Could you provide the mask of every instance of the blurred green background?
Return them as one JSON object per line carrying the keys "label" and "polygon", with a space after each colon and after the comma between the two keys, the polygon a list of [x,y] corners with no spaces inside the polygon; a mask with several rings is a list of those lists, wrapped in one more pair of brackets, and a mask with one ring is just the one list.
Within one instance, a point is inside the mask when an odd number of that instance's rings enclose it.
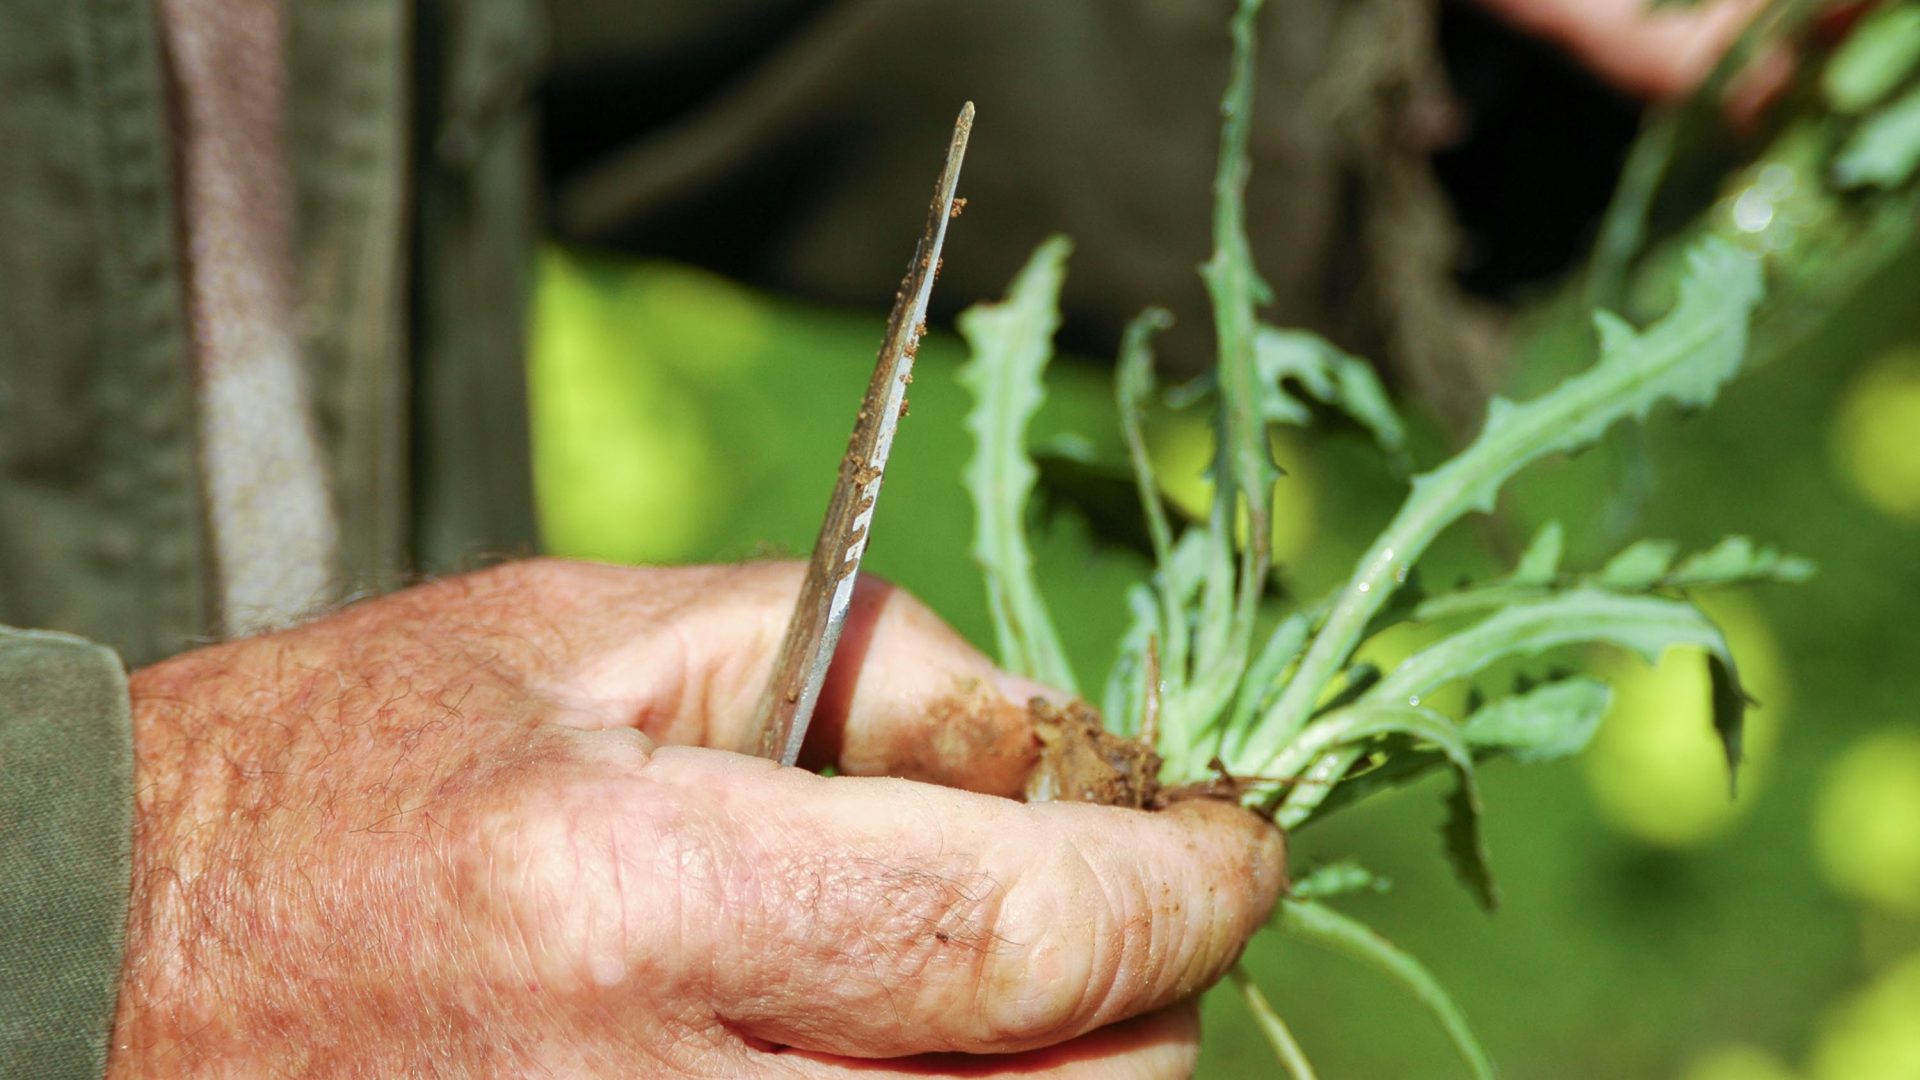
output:
{"label": "blurred green background", "polygon": [[[1656,416],[1649,439],[1658,479],[1634,533],[1699,545],[1742,531],[1818,560],[1815,582],[1723,593],[1711,599],[1762,702],[1739,798],[1729,803],[1707,723],[1702,665],[1672,653],[1656,668],[1613,657],[1601,661],[1624,688],[1596,746],[1572,764],[1490,767],[1485,777],[1489,838],[1507,903],[1488,917],[1455,885],[1437,851],[1438,787],[1421,785],[1341,813],[1296,836],[1295,868],[1352,853],[1395,885],[1342,903],[1426,960],[1460,999],[1508,1076],[1852,1080],[1920,1076],[1920,627],[1909,613],[1920,586],[1920,323],[1913,303],[1920,259],[1890,266],[1818,335],[1735,384],[1715,408],[1694,417]],[[541,264],[534,364],[537,467],[547,538],[557,552],[623,561],[680,562],[805,553],[815,530],[885,316],[796,306],[689,268],[552,251]],[[978,575],[967,556],[971,514],[958,478],[967,449],[957,341],[937,332],[924,344],[868,566],[916,592],[983,648],[992,638]],[[1460,1075],[1428,1016],[1370,972],[1304,947],[1263,939],[1250,962],[1327,1077]],[[1395,506],[1401,487],[1356,434],[1293,435],[1283,449],[1281,560],[1307,595],[1336,580]],[[1075,514],[1051,514],[1039,552],[1041,573],[1079,671],[1102,674],[1123,624],[1122,587],[1146,570],[1138,556],[1097,544]],[[1577,518],[1608,501],[1613,472],[1600,453],[1538,469],[1494,521],[1467,522],[1434,557],[1442,567],[1477,568],[1548,512]],[[1110,447],[1115,436],[1105,367],[1061,358],[1036,438],[1073,432]],[[1269,1076],[1274,1065],[1230,992],[1210,998],[1204,1076]],[[1192,498],[1209,440],[1203,419],[1172,416],[1153,437],[1176,501]]]}

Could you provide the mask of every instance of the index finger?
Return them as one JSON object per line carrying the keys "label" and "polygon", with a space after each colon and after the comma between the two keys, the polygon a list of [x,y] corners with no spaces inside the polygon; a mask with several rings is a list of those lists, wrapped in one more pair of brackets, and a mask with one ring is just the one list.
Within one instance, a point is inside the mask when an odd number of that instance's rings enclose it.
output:
{"label": "index finger", "polygon": [[667,893],[710,912],[686,951],[702,957],[708,1003],[735,1031],[781,1044],[848,1055],[883,1057],[937,1051],[1004,1053],[1046,1046],[1193,995],[1220,978],[1267,915],[1281,887],[1284,844],[1277,829],[1232,806],[1195,801],[1158,814],[1066,803],[1034,805],[898,780],[818,777],[766,763],[694,749],[661,748],[647,768],[637,798],[728,823],[727,830],[687,830],[649,842],[665,848],[650,872],[679,877]]}

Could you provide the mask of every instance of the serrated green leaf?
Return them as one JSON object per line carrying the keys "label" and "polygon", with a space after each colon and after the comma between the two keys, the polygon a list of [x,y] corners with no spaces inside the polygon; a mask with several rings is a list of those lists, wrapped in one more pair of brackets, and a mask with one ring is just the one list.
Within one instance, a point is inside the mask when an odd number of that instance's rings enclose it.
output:
{"label": "serrated green leaf", "polygon": [[[1725,751],[1731,773],[1739,764],[1744,710],[1752,702],[1741,688],[1731,652],[1717,627],[1688,602],[1652,596],[1625,596],[1593,589],[1583,589],[1513,605],[1424,649],[1403,661],[1357,704],[1415,703],[1438,686],[1469,677],[1503,658],[1529,655],[1575,643],[1603,643],[1629,648],[1652,663],[1671,644],[1697,645],[1706,653],[1714,681],[1711,723]],[[1327,749],[1311,727],[1275,759],[1274,767],[1258,775],[1299,775],[1308,780],[1294,787],[1276,813],[1276,820],[1288,829],[1304,823],[1337,789],[1329,785],[1344,776],[1361,755],[1354,749]]]}
{"label": "serrated green leaf", "polygon": [[1362,891],[1385,892],[1390,889],[1390,882],[1368,870],[1351,859],[1344,859],[1318,867],[1294,882],[1287,892],[1296,900],[1324,900],[1335,896]]}
{"label": "serrated green leaf", "polygon": [[[1215,373],[1221,389],[1216,413],[1215,488],[1208,529],[1212,552],[1194,650],[1196,678],[1225,690],[1212,696],[1223,709],[1231,699],[1231,684],[1248,658],[1256,615],[1269,571],[1273,488],[1280,472],[1273,458],[1268,422],[1261,413],[1262,392],[1254,359],[1255,307],[1272,296],[1255,268],[1245,226],[1244,197],[1249,165],[1257,17],[1262,0],[1241,0],[1229,25],[1233,44],[1227,88],[1221,102],[1221,143],[1214,179],[1213,252],[1201,268],[1214,319],[1217,350]],[[1240,510],[1246,514],[1246,543],[1239,548],[1236,575],[1234,540]]]}
{"label": "serrated green leaf", "polygon": [[1714,238],[1692,249],[1674,309],[1643,332],[1636,332],[1614,315],[1597,315],[1602,355],[1593,367],[1524,406],[1495,398],[1479,437],[1452,460],[1416,479],[1402,509],[1360,561],[1281,699],[1263,716],[1235,769],[1250,774],[1269,775],[1275,757],[1305,725],[1329,680],[1342,668],[1371,620],[1440,531],[1468,512],[1490,510],[1502,484],[1523,466],[1550,453],[1573,451],[1591,443],[1619,419],[1643,418],[1661,401],[1688,407],[1705,406],[1738,369],[1746,349],[1749,318],[1761,292],[1760,268],[1756,258]]}
{"label": "serrated green leaf", "polygon": [[1492,1080],[1495,1074],[1493,1063],[1471,1030],[1463,1013],[1423,964],[1373,930],[1349,916],[1316,902],[1283,899],[1276,908],[1274,921],[1280,930],[1373,966],[1404,986],[1437,1019],[1476,1080]]}
{"label": "serrated green leaf", "polygon": [[1772,546],[1757,546],[1748,537],[1736,535],[1727,537],[1711,548],[1683,559],[1668,576],[1664,584],[1676,587],[1696,587],[1722,585],[1750,581],[1771,581],[1785,583],[1799,583],[1811,579],[1817,567],[1809,560],[1782,552]]}
{"label": "serrated green leaf", "polygon": [[1829,103],[1840,112],[1851,114],[1862,112],[1882,99],[1920,66],[1920,4],[1887,3],[1868,13],[1835,51],[1822,74],[1822,90]]}
{"label": "serrated green leaf", "polygon": [[1832,170],[1835,183],[1843,188],[1866,186],[1893,188],[1906,183],[1920,166],[1920,85],[1864,119],[1836,156]]}
{"label": "serrated green leaf", "polygon": [[1571,678],[1498,700],[1475,710],[1462,725],[1463,736],[1477,754],[1497,753],[1527,764],[1576,755],[1590,742],[1611,700],[1609,686],[1592,678]]}
{"label": "serrated green leaf", "polygon": [[1261,413],[1270,421],[1304,426],[1311,418],[1306,408],[1283,388],[1286,380],[1296,381],[1305,392],[1323,404],[1345,413],[1368,431],[1383,450],[1394,456],[1404,451],[1405,429],[1376,374],[1367,362],[1347,354],[1314,333],[1262,325],[1255,337],[1255,359],[1262,394]]}
{"label": "serrated green leaf", "polygon": [[1583,588],[1520,604],[1516,604],[1452,634],[1406,658],[1366,695],[1371,701],[1400,702],[1419,698],[1446,684],[1469,677],[1504,658],[1531,656],[1567,644],[1608,643],[1632,650],[1651,663],[1672,644],[1694,645],[1730,660],[1729,648],[1717,627],[1689,602],[1654,596],[1626,596],[1591,588]]}
{"label": "serrated green leaf", "polygon": [[1663,540],[1640,540],[1615,555],[1593,578],[1593,583],[1604,588],[1620,591],[1643,591],[1654,587],[1664,579],[1678,550],[1677,543]]}
{"label": "serrated green leaf", "polygon": [[1505,657],[1534,655],[1552,648],[1579,643],[1606,643],[1630,649],[1652,664],[1672,644],[1700,646],[1722,671],[1727,687],[1714,695],[1712,723],[1726,752],[1730,769],[1737,767],[1746,696],[1740,687],[1732,654],[1720,630],[1691,603],[1652,596],[1623,596],[1592,589],[1581,589],[1505,609],[1408,657],[1367,694],[1369,700],[1384,702],[1416,701],[1439,686],[1470,676]]}
{"label": "serrated green leaf", "polygon": [[1483,809],[1476,784],[1464,777],[1449,793],[1445,801],[1446,812],[1440,829],[1445,856],[1457,875],[1484,909],[1491,911],[1499,906],[1500,895],[1492,874],[1481,825]]}
{"label": "serrated green leaf", "polygon": [[975,399],[966,421],[976,447],[963,476],[975,507],[974,557],[983,568],[1001,661],[1009,669],[1070,692],[1078,687],[1060,644],[1055,625],[1034,579],[1032,555],[1026,540],[1027,506],[1037,472],[1026,448],[1026,428],[1044,398],[1042,374],[1051,354],[1051,339],[1059,323],[1058,300],[1071,244],[1058,235],[1043,242],[1016,277],[1004,302],[973,306],[960,316],[959,326],[973,353],[958,377]]}

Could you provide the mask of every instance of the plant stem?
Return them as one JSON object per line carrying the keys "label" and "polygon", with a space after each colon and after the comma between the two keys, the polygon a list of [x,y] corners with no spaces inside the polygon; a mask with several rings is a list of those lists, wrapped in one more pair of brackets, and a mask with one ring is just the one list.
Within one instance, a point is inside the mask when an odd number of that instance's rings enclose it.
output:
{"label": "plant stem", "polygon": [[1241,993],[1260,1030],[1269,1043],[1277,1058],[1295,1080],[1317,1080],[1316,1075],[1303,1050],[1284,1021],[1278,1014],[1243,965],[1236,964],[1230,971],[1230,977]]}

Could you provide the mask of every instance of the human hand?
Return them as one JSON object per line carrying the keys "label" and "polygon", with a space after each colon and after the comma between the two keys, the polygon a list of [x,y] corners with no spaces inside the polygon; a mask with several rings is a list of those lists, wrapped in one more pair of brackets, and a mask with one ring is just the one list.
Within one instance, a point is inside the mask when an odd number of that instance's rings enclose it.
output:
{"label": "human hand", "polygon": [[282,633],[201,649],[134,673],[137,808],[132,913],[109,1069],[111,1076],[255,1075],[1180,1076],[1193,1067],[1197,1024],[1187,999],[1220,976],[1271,906],[1282,879],[1278,832],[1231,806],[1190,802],[1157,815],[1086,805],[1013,803],[1034,753],[1020,684],[1005,677],[909,596],[864,579],[809,742],[808,759],[848,774],[831,779],[706,747],[740,745],[800,581],[797,564],[645,570],[534,560],[410,589]]}
{"label": "human hand", "polygon": [[[1647,0],[1477,0],[1484,7],[1521,28],[1558,43],[1599,76],[1626,93],[1653,100],[1684,97],[1700,84],[1730,45],[1762,7],[1761,0],[1711,0],[1693,7],[1657,9]],[[1762,86],[1747,88],[1747,93],[1772,92],[1786,73],[1779,69],[1785,56],[1766,59]]]}

